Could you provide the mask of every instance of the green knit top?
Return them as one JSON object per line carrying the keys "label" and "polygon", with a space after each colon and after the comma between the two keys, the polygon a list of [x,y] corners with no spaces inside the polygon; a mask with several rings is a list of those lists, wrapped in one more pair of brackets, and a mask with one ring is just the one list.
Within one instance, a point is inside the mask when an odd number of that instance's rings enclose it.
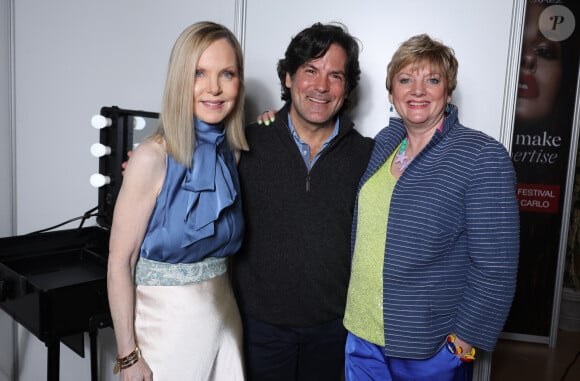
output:
{"label": "green knit top", "polygon": [[352,333],[361,338],[377,345],[384,346],[383,316],[383,268],[388,215],[392,193],[397,180],[392,174],[390,170],[394,155],[392,155],[364,185],[361,189],[358,196],[358,217],[351,273],[344,322],[345,327]]}

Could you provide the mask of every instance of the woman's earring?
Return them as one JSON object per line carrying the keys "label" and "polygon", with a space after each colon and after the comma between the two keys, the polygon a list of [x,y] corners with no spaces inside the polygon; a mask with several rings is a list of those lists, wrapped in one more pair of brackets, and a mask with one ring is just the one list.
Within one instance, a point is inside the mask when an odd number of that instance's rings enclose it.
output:
{"label": "woman's earring", "polygon": [[451,107],[449,103],[447,103],[445,107],[444,113],[447,115],[451,112]]}
{"label": "woman's earring", "polygon": [[393,111],[393,105],[391,104],[389,110],[391,114]]}

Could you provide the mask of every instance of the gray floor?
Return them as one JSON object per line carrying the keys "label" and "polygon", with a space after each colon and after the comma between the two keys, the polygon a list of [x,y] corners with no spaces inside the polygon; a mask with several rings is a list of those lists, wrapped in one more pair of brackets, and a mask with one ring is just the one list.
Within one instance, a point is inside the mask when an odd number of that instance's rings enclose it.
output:
{"label": "gray floor", "polygon": [[505,340],[500,340],[497,345],[492,358],[491,381],[517,381],[521,380],[532,381],[580,381],[580,359],[579,357],[569,371],[566,377],[562,380],[566,367],[570,365],[580,350],[580,332],[572,332],[559,330],[556,348],[550,349],[547,344],[536,344]]}

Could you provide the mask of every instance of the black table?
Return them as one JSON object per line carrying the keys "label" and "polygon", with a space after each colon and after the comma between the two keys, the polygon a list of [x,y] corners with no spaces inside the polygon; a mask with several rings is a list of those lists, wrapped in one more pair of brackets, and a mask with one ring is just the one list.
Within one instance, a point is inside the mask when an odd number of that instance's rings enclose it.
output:
{"label": "black table", "polygon": [[64,343],[80,356],[84,357],[84,333],[89,332],[91,357],[91,377],[94,381],[98,379],[97,334],[100,328],[111,326],[106,287],[106,279],[109,233],[107,229],[99,227],[89,227],[77,229],[0,238],[0,307],[47,346],[47,381],[55,381],[59,379],[60,358],[60,342]]}

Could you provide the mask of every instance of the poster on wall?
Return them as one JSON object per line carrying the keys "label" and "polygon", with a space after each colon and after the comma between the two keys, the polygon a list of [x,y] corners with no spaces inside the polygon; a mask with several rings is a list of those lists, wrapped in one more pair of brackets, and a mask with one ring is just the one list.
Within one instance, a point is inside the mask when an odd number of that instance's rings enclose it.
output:
{"label": "poster on wall", "polygon": [[546,337],[550,335],[555,286],[563,215],[568,215],[563,209],[572,135],[573,119],[579,63],[578,0],[528,0],[526,8],[512,144],[512,158],[517,174],[517,194],[521,218],[519,271],[515,298],[504,331],[517,334]]}

